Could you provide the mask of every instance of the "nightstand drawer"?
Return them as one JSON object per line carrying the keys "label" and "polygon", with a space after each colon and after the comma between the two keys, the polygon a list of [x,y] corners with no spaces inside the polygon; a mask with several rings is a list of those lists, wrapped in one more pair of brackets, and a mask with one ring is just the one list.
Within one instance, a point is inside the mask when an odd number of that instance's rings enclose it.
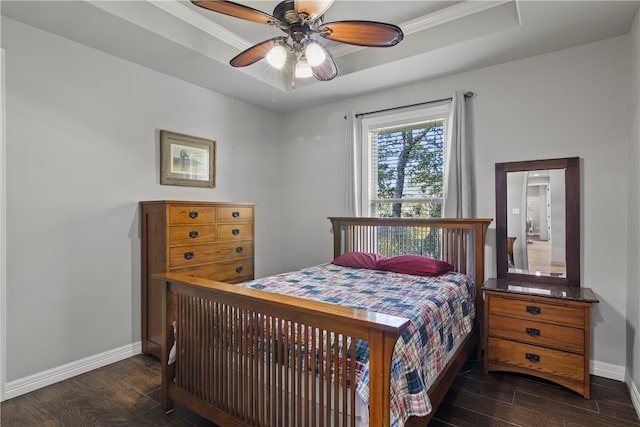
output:
{"label": "nightstand drawer", "polygon": [[494,314],[489,317],[488,325],[489,327],[489,335],[515,340],[532,344],[547,347],[583,354],[584,352],[584,330],[579,328],[570,327],[509,317]]}
{"label": "nightstand drawer", "polygon": [[493,337],[489,337],[488,342],[488,354],[490,358],[489,362],[496,362],[528,370],[536,371],[577,381],[583,381],[585,373],[584,366],[584,356],[511,341]]}
{"label": "nightstand drawer", "polygon": [[211,206],[169,206],[169,224],[191,224],[216,223],[216,208]]}
{"label": "nightstand drawer", "polygon": [[584,327],[585,321],[584,317],[585,313],[583,309],[566,306],[543,303],[533,300],[513,299],[493,296],[490,300],[489,311],[491,315],[497,314],[501,315],[517,317],[523,319],[529,319],[542,322],[549,322],[580,327]]}

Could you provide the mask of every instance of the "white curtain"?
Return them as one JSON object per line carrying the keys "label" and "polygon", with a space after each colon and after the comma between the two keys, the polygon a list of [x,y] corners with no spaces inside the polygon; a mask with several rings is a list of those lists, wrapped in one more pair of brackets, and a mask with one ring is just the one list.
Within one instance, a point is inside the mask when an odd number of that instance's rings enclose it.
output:
{"label": "white curtain", "polygon": [[347,123],[346,130],[346,143],[347,151],[346,156],[345,209],[345,215],[350,216],[362,216],[362,190],[360,170],[361,123],[361,119],[357,117],[355,112],[352,111],[347,113],[346,118]]}
{"label": "white curtain", "polygon": [[[463,90],[458,90],[453,95],[448,120],[448,126],[445,145],[443,200],[442,217],[469,218],[473,217],[475,212],[472,172],[471,146],[467,138],[465,106],[465,98]],[[473,251],[474,245],[470,244],[466,255],[467,263],[466,270],[468,275],[473,276],[475,272],[474,255]]]}
{"label": "white curtain", "polygon": [[465,111],[465,97],[462,90],[458,90],[453,95],[449,114],[445,145],[443,201],[442,217],[469,218],[474,217],[474,196],[472,174],[471,148],[467,139]]}

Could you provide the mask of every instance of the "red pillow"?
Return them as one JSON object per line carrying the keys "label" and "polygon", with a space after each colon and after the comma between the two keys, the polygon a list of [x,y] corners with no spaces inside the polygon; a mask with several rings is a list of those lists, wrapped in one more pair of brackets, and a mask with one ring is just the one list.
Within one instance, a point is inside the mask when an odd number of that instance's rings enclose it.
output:
{"label": "red pillow", "polygon": [[423,276],[434,276],[453,270],[453,266],[447,262],[428,257],[416,255],[402,255],[384,260],[379,263],[378,268],[385,271]]}
{"label": "red pillow", "polygon": [[373,270],[378,269],[379,262],[386,260],[387,258],[381,255],[373,253],[357,252],[349,252],[339,256],[332,261],[333,264],[346,267],[358,268],[373,269]]}

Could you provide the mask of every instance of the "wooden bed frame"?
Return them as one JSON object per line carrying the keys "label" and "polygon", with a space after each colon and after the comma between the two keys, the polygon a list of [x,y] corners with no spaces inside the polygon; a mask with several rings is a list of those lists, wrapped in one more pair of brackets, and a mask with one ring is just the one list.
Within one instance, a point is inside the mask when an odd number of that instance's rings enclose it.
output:
{"label": "wooden bed frame", "polygon": [[[302,299],[173,273],[162,273],[166,288],[163,294],[161,359],[162,371],[162,408],[168,412],[173,409],[174,401],[222,426],[295,426],[330,425],[355,426],[356,387],[342,387],[341,384],[355,384],[355,358],[341,356],[355,354],[356,339],[369,342],[369,426],[388,426],[390,421],[390,385],[391,359],[396,340],[409,323],[408,319]],[[384,250],[386,256],[408,253],[428,255],[421,247],[409,244],[405,236],[436,239],[440,258],[454,265],[456,271],[466,274],[469,257],[473,258],[475,269],[474,276],[477,288],[475,325],[429,390],[433,411],[425,417],[410,419],[407,425],[426,425],[473,349],[479,350],[482,308],[481,286],[484,280],[484,242],[491,219],[331,218],[334,237],[334,256],[353,251],[378,252],[383,229],[393,240]],[[169,353],[175,342],[176,362],[169,365]],[[304,348],[318,350],[305,353]]]}

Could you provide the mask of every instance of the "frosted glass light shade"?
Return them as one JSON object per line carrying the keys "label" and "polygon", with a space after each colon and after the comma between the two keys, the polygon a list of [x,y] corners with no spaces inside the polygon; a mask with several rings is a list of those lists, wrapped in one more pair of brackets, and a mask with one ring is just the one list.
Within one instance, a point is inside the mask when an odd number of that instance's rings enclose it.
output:
{"label": "frosted glass light shade", "polygon": [[298,14],[302,13],[308,15],[311,20],[314,20],[320,16],[322,16],[335,0],[295,0],[295,9]]}
{"label": "frosted glass light shade", "polygon": [[281,45],[277,45],[270,50],[266,56],[267,62],[275,68],[282,69],[286,62],[287,56],[287,52],[285,48]]}
{"label": "frosted glass light shade", "polygon": [[326,59],[326,55],[324,50],[319,44],[312,42],[307,44],[305,51],[305,56],[307,60],[309,65],[313,67],[320,65]]}
{"label": "frosted glass light shade", "polygon": [[298,78],[307,78],[313,76],[311,67],[305,58],[300,58],[297,63],[295,69],[295,77]]}

